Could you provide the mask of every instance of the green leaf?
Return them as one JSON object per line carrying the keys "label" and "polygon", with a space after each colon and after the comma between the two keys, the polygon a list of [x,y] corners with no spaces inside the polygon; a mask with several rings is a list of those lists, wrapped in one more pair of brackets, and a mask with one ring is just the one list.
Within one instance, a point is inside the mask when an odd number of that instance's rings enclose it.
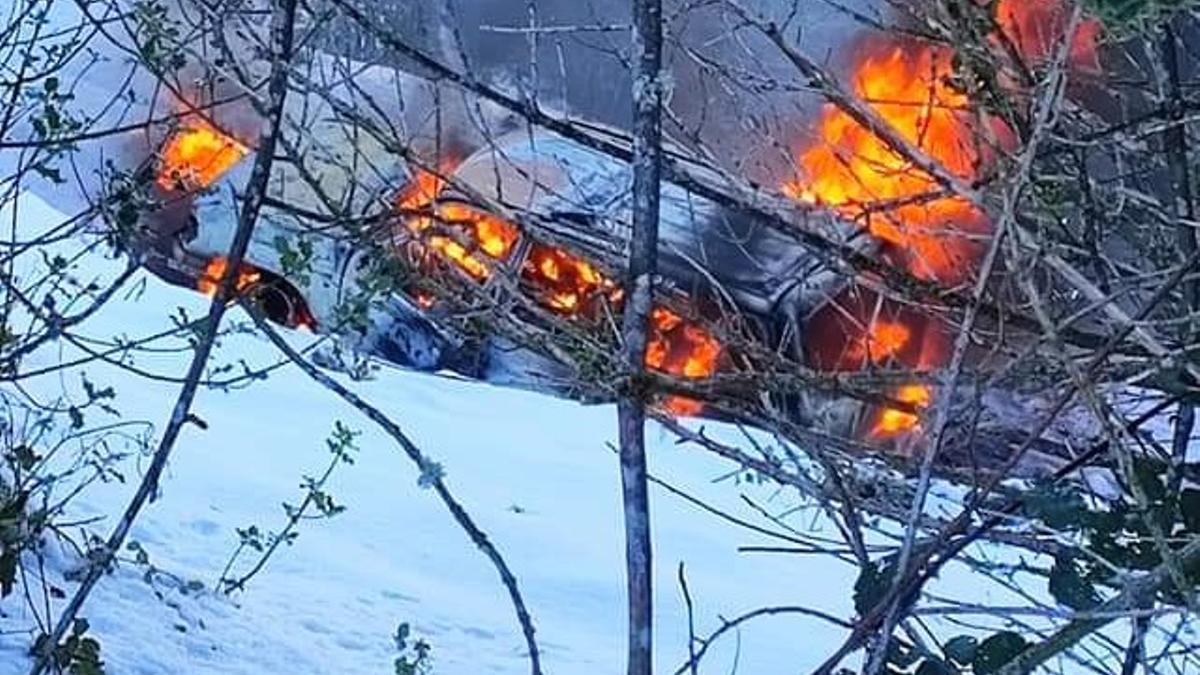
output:
{"label": "green leaf", "polygon": [[959,664],[965,665],[969,664],[974,660],[978,645],[978,641],[972,636],[962,635],[951,639],[943,647],[943,651],[946,657]]}
{"label": "green leaf", "polygon": [[17,465],[21,469],[27,471],[31,470],[41,458],[27,445],[22,444],[13,449],[11,454]]}
{"label": "green leaf", "polygon": [[1125,24],[1130,24],[1152,18],[1154,14],[1182,6],[1187,0],[1087,0],[1085,5],[1089,12],[1095,14],[1108,26],[1117,26]]}
{"label": "green leaf", "polygon": [[997,672],[1022,652],[1029,643],[1019,634],[1009,631],[1004,631],[991,636],[978,645],[972,665],[976,675],[989,675]]}
{"label": "green leaf", "polygon": [[855,608],[859,615],[864,615],[879,603],[892,585],[895,572],[893,561],[886,559],[868,562],[862,569],[858,578],[855,583],[853,597]]}
{"label": "green leaf", "polygon": [[1076,561],[1068,556],[1061,556],[1056,559],[1049,576],[1048,590],[1057,602],[1065,606],[1078,611],[1092,609],[1100,603],[1100,598],[1092,583],[1084,578],[1084,572]]}
{"label": "green leaf", "polygon": [[915,675],[955,675],[957,671],[941,660],[936,658],[926,658],[917,669]]}
{"label": "green leaf", "polygon": [[62,184],[66,182],[58,168],[49,166],[40,162],[31,165],[31,168],[40,175],[50,181],[56,184]]}

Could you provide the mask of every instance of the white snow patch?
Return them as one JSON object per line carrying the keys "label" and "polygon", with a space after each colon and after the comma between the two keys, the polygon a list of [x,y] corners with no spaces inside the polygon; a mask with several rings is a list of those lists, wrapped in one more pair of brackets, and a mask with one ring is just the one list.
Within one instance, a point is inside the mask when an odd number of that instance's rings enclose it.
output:
{"label": "white snow patch", "polygon": [[[523,640],[498,575],[451,519],[433,493],[417,486],[418,473],[387,435],[290,366],[241,391],[201,390],[193,409],[209,428],[185,427],[161,485],[161,495],[139,518],[131,534],[148,552],[154,565],[184,580],[201,580],[210,590],[237,541],[234,528],[256,524],[267,530],[282,527],[281,502],[299,501],[301,475],[314,475],[329,459],[323,442],[337,419],[362,432],[356,465],[339,468],[329,490],[349,510],[332,520],[305,524],[296,545],[282,550],[244,592],[230,599],[210,592],[186,595],[160,582],[161,600],[132,564],[101,580],[84,610],[111,674],[214,673],[389,673],[394,652],[391,635],[402,620],[432,644],[437,674],[528,673]],[[626,638],[619,462],[608,444],[615,438],[616,414],[611,407],[586,407],[533,394],[388,370],[372,381],[351,386],[392,416],[447,473],[448,484],[509,560],[534,618],[547,672],[563,675],[621,672]],[[671,672],[687,657],[686,611],[676,579],[678,564],[685,563],[700,635],[710,633],[728,618],[763,605],[802,604],[848,617],[855,569],[826,557],[739,554],[737,546],[779,543],[722,522],[652,485],[657,657],[660,671]],[[810,618],[782,616],[755,620],[711,649],[703,672],[728,672],[736,656],[739,673],[801,672],[816,665],[844,637],[844,631]],[[660,428],[648,429],[650,472],[748,521],[759,519],[739,498],[744,491],[767,503],[777,494],[772,488],[712,481],[730,471],[729,463],[674,444]],[[146,335],[170,326],[166,316],[182,305],[192,317],[202,314],[207,299],[147,277],[141,298],[116,300],[85,327],[93,337]],[[124,420],[150,419],[159,429],[170,413],[179,385],[144,379],[95,362],[79,369],[99,386],[115,386]],[[0,606],[0,675],[25,673],[33,617],[18,591]],[[75,503],[75,517],[104,516],[88,530],[106,537],[148,459],[136,457],[124,467],[129,483],[91,488]],[[270,363],[277,356],[263,339],[240,337],[222,341],[214,362]],[[136,365],[154,373],[181,377],[190,353],[140,354]],[[23,386],[35,396],[53,396],[79,382],[73,373],[28,380]],[[49,581],[70,594],[75,586],[61,578],[74,556],[50,559]],[[34,355],[42,366],[75,357],[78,352],[61,343]],[[24,218],[54,218],[51,208],[31,197],[23,202]],[[805,519],[815,529],[829,528],[821,518]]]}

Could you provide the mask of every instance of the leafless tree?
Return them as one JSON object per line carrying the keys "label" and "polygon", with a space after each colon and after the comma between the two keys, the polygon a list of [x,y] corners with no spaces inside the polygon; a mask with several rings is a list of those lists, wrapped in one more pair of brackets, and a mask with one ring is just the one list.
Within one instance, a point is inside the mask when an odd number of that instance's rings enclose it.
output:
{"label": "leafless tree", "polygon": [[[387,412],[352,391],[370,358],[616,407],[625,520],[630,675],[679,660],[678,673],[698,673],[722,638],[772,615],[830,624],[845,634],[812,671],[832,674],[860,662],[862,673],[1027,673],[1068,664],[1096,672],[1186,672],[1197,667],[1193,627],[1200,560],[1200,486],[1192,440],[1200,369],[1195,338],[1200,295],[1195,134],[1200,80],[1200,18],[1189,5],[1148,0],[965,0],[798,3],[774,0],[596,0],[372,5],[358,0],[67,3],[19,0],[1,28],[0,203],[12,217],[3,250],[2,366],[6,473],[0,474],[0,589],[12,587],[31,550],[30,498],[50,500],[44,460],[60,440],[16,419],[43,413],[70,436],[89,433],[81,412],[110,404],[104,389],[89,384],[86,405],[45,404],[22,394],[22,381],[82,365],[44,358],[62,340],[94,360],[137,370],[127,355],[183,336],[193,364],[184,375],[134,372],[179,383],[180,394],[134,497],[106,540],[80,546],[89,563],[65,608],[40,604],[35,673],[68,665],[63,644],[150,499],[200,387],[251,385],[258,373],[214,374],[209,355],[218,337],[253,329],[280,349],[279,366],[295,365],[391,435],[498,573],[516,613],[533,673],[543,672],[532,616],[512,570],[428,459]],[[678,569],[692,638],[683,656],[652,647],[651,487],[771,542],[746,554],[831,557],[856,569],[852,616],[838,616],[785,587],[770,607],[729,608],[732,618],[696,633],[703,596]],[[779,485],[786,505],[749,503],[751,517],[717,511],[647,472],[645,435],[648,418],[689,447],[724,458],[737,473]],[[145,271],[213,295],[207,316],[137,340],[96,344],[79,330]],[[48,230],[28,233],[17,196],[22,190],[68,192],[78,212]],[[1005,607],[947,595],[935,579],[955,568],[1026,603]],[[218,140],[203,164],[171,154],[176,139],[200,131]],[[794,508],[812,509],[837,530],[834,540],[804,530]],[[273,324],[319,332],[320,350],[296,349]],[[80,474],[80,491],[123,459],[109,456]],[[121,260],[103,279],[80,279],[91,259]],[[246,307],[251,323],[221,328],[233,303]],[[78,17],[67,25],[46,18],[65,7]],[[76,245],[73,259],[55,257],[65,241]]]}

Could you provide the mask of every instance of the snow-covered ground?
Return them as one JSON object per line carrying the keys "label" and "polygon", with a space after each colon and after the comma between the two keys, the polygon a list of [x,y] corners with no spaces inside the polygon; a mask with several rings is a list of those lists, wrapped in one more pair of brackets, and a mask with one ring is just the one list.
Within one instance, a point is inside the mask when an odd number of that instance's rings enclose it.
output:
{"label": "snow-covered ground", "polygon": [[[161,570],[212,589],[244,526],[277,529],[283,525],[282,502],[298,503],[302,475],[317,475],[329,459],[324,443],[336,419],[362,432],[356,464],[337,470],[329,490],[348,510],[332,520],[304,523],[296,545],[282,550],[244,592],[228,598],[210,591],[185,595],[167,583],[147,584],[140,568],[126,564],[102,581],[83,611],[101,644],[109,674],[166,673],[390,673],[395,626],[403,621],[432,644],[436,674],[528,673],[523,643],[506,595],[493,569],[449,517],[435,495],[417,485],[417,472],[390,439],[338,399],[289,366],[244,390],[201,392],[194,408],[208,429],[188,425],[176,449],[159,499],[148,507],[131,534]],[[375,380],[351,386],[392,416],[446,469],[449,484],[512,565],[533,615],[547,671],[563,675],[621,672],[624,652],[623,542],[612,407],[584,407],[542,396],[385,369]],[[738,553],[738,546],[777,543],[719,520],[657,487],[652,493],[659,668],[670,673],[686,658],[687,621],[676,570],[683,562],[695,605],[697,634],[708,634],[727,617],[764,605],[801,604],[849,617],[855,569],[825,557]],[[843,632],[819,620],[786,615],[758,619],[717,643],[702,672],[776,673],[804,671],[825,657]],[[652,473],[728,512],[762,522],[740,497],[742,493],[783,509],[794,497],[729,478],[731,465],[674,443],[661,429],[651,428]],[[146,335],[170,326],[167,316],[181,306],[196,317],[207,299],[147,277],[140,298],[117,300],[87,325],[87,334],[99,337]],[[80,369],[99,385],[114,385],[123,419],[165,421],[178,387],[93,363]],[[0,675],[25,672],[32,617],[19,591],[0,605]],[[140,459],[126,463],[127,482],[90,488],[75,504],[74,516],[105,516],[87,530],[105,536],[140,474]],[[267,364],[277,357],[266,340],[245,336],[224,341],[214,361]],[[79,387],[79,375],[70,372],[23,383],[30,395],[48,398]],[[138,367],[178,378],[189,353],[139,355]],[[51,561],[50,582],[70,593],[75,586],[61,577],[74,561],[67,554]],[[55,217],[47,205],[31,197],[23,202],[23,221]],[[78,354],[61,344],[37,354],[39,364],[51,364]],[[820,518],[794,514],[790,521],[801,527],[828,527]]]}

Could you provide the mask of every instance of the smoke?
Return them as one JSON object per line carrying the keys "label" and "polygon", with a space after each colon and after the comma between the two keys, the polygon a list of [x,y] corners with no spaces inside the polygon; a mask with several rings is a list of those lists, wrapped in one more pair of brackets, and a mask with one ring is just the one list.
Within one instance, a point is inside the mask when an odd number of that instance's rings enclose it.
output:
{"label": "smoke", "polygon": [[[43,89],[51,78],[61,99],[58,112],[74,126],[68,136],[79,137],[53,162],[62,182],[37,172],[23,172],[21,187],[51,201],[61,212],[80,213],[94,206],[111,186],[115,173],[134,173],[159,147],[173,115],[216,101],[234,99],[237,91],[229,82],[215,76],[193,56],[183,55],[183,68],[154,67],[153,32],[175,29],[184,37],[201,19],[189,0],[177,4],[161,5],[161,11],[149,10],[150,4],[136,4],[128,0],[91,3],[52,2],[43,28],[38,50],[71,54],[50,76],[32,85]],[[0,170],[7,179],[20,169],[20,165],[34,162],[37,154],[32,148],[42,137],[31,121],[42,112],[34,106],[31,115],[21,115],[5,141],[29,143],[30,149],[23,152],[0,152]],[[244,140],[254,137],[257,127],[256,119],[245,100],[205,111],[217,125]],[[167,60],[168,42],[159,42],[160,56]]]}
{"label": "smoke", "polygon": [[[151,142],[142,135],[129,133],[117,135],[104,132],[114,128],[132,128],[152,115],[153,78],[136,62],[128,49],[126,24],[113,19],[122,8],[58,2],[44,5],[48,13],[37,33],[32,26],[43,19],[35,11],[19,29],[38,42],[28,50],[39,55],[63,54],[68,56],[51,70],[36,64],[29,73],[42,73],[25,85],[27,97],[22,98],[14,125],[6,131],[4,140],[21,148],[0,150],[0,176],[6,184],[19,176],[19,190],[34,193],[70,216],[89,210],[102,190],[101,174],[109,172],[109,167],[126,168],[130,157],[147,152]],[[47,134],[34,123],[53,111],[61,135]],[[72,138],[68,151],[55,151],[45,144],[48,139]],[[15,66],[15,57],[10,54],[6,66]],[[33,165],[43,170],[28,170]]]}
{"label": "smoke", "polygon": [[[630,116],[629,13],[627,0],[436,0],[429,4],[382,0],[371,7],[412,44],[511,92],[536,97],[542,106],[585,120],[625,129]],[[712,3],[666,0],[666,63],[670,97],[667,130],[672,137],[703,146],[730,169],[767,184],[779,185],[792,156],[791,147],[814,116],[816,97],[803,93],[795,71],[778,50]],[[129,0],[119,0],[103,12],[124,12],[126,18],[111,23],[62,75],[75,94],[72,109],[93,128],[129,127],[233,98],[238,87],[221,76],[220,52],[193,39],[188,48],[206,50],[208,64],[191,57],[166,86],[134,57],[153,24],[179,26],[185,35],[208,22],[196,0],[170,0],[163,15],[146,22]],[[475,121],[479,108],[445,85],[408,86],[420,78],[364,72],[351,63],[345,69],[410,130],[430,125],[426,103],[450,109],[438,123],[465,131],[460,150],[473,149],[470,139],[504,129],[493,120]],[[111,161],[130,171],[154,152],[170,124],[154,124],[130,133],[82,143],[74,156],[81,185],[68,202],[81,208],[93,202],[99,183],[94,177]],[[801,49],[820,58],[838,52],[856,28],[852,19],[822,3],[805,3],[787,23]],[[314,43],[358,61],[418,71],[345,23],[330,20]],[[262,0],[238,3],[243,16],[230,18],[223,35],[256,78],[266,75],[261,46],[266,41],[267,21],[246,21],[249,10],[268,8]],[[207,109],[206,115],[220,128],[246,143],[257,134],[258,118],[245,98]],[[786,19],[791,8],[784,0],[748,0],[753,11],[777,20]],[[73,4],[70,9],[55,25],[88,25]],[[38,184],[37,191],[59,198],[57,185]],[[325,75],[334,68],[318,54],[313,60]],[[452,146],[461,139],[437,139],[439,149]],[[407,102],[392,93],[401,79]],[[540,31],[523,30],[532,24]]]}
{"label": "smoke", "polygon": [[[627,129],[631,112],[629,5],[627,0],[442,0],[419,4],[385,0],[371,5],[379,17],[412,44],[484,80],[577,118]],[[790,152],[780,149],[797,138],[816,108],[817,98],[806,94],[795,70],[780,51],[718,4],[689,0],[665,0],[666,41],[664,58],[669,84],[668,134],[699,143],[734,169],[762,181],[779,179]],[[848,14],[824,3],[792,3],[786,0],[749,0],[745,4],[757,14],[785,23],[798,47],[822,60],[844,48],[858,26]],[[355,26],[334,20],[320,45],[358,61],[373,62],[420,71],[364,36]]]}

